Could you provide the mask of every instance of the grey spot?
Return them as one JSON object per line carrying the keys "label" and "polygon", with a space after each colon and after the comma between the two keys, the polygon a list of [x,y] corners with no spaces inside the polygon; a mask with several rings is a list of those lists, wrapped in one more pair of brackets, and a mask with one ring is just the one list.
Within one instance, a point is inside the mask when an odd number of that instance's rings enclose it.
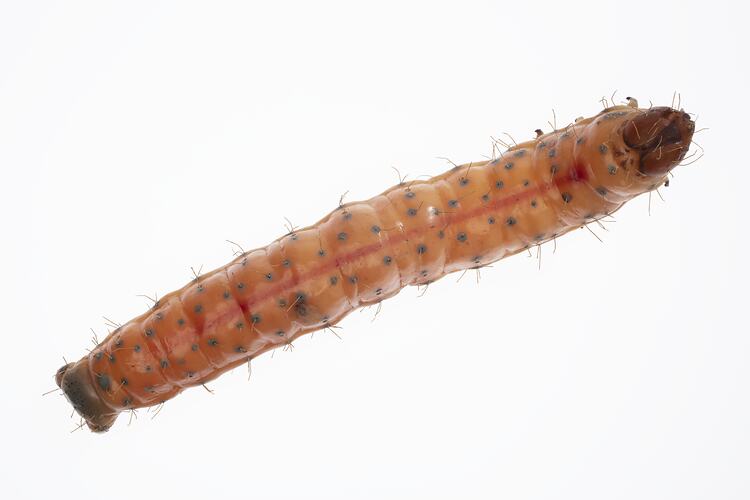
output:
{"label": "grey spot", "polygon": [[102,390],[107,391],[109,391],[111,387],[111,382],[109,377],[107,374],[101,373],[103,374],[97,374],[96,376],[98,384]]}

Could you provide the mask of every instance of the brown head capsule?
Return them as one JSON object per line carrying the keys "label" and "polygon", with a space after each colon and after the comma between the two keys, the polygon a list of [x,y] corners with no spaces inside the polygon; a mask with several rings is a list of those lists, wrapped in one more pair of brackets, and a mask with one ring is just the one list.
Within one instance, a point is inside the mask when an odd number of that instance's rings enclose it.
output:
{"label": "brown head capsule", "polygon": [[695,128],[695,124],[687,113],[667,107],[655,107],[643,111],[624,124],[622,131],[625,144],[640,154],[639,172],[654,177],[663,175],[676,166],[684,157],[688,150]]}

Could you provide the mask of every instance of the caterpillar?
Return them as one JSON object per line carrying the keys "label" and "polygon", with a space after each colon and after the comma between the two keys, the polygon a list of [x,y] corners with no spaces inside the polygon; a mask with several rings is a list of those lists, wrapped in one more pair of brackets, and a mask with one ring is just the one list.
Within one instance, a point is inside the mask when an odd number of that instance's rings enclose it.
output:
{"label": "caterpillar", "polygon": [[639,108],[636,100],[628,97],[628,104],[609,107],[591,118],[579,119],[570,125],[508,148],[494,159],[458,165],[431,179],[399,184],[366,201],[342,204],[314,225],[287,233],[267,246],[242,253],[226,265],[197,278],[157,301],[149,311],[116,328],[86,356],[57,370],[56,384],[93,432],[107,431],[121,412],[161,404],[189,387],[200,385],[265,352],[287,344],[303,334],[332,326],[357,307],[375,304],[394,295],[407,285],[426,285],[452,272],[481,267],[550,240],[619,209],[628,200],[668,183],[668,173],[686,157],[695,127],[689,113],[669,107]]}

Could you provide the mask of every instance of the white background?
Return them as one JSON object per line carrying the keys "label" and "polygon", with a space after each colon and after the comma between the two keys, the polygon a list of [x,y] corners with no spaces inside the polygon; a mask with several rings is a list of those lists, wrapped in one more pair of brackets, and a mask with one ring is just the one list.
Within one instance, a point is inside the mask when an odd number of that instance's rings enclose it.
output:
{"label": "white background", "polygon": [[[3,2],[0,11],[0,206],[2,225],[0,306],[2,313],[0,492],[4,498],[352,499],[356,498],[663,499],[750,498],[750,334],[747,324],[748,293],[747,138],[747,18],[739,2],[374,2],[368,5],[345,2]],[[123,323],[149,306],[138,294],[167,293],[191,278],[190,266],[208,270],[231,260],[230,239],[250,248],[264,245],[284,232],[284,216],[298,226],[313,223],[335,206],[344,191],[349,201],[369,198],[397,181],[392,165],[411,177],[438,174],[449,166],[437,156],[468,163],[490,153],[490,137],[508,132],[521,141],[556,115],[560,125],[601,110],[600,98],[617,90],[616,102],[633,95],[643,104],[669,105],[676,90],[686,111],[698,114],[698,141],[707,153],[698,163],[680,168],[661,199],[641,197],[622,209],[600,243],[584,229],[544,247],[540,271],[535,258],[518,255],[457,283],[455,274],[431,286],[422,298],[413,287],[385,303],[376,322],[371,309],[344,319],[341,338],[322,332],[296,341],[294,351],[264,355],[254,363],[251,381],[242,367],[210,384],[216,395],[195,388],[168,402],[157,418],[142,410],[130,426],[126,415],[104,436],[79,429],[63,396],[50,391],[57,367],[84,354],[93,328],[104,337],[103,315]]]}

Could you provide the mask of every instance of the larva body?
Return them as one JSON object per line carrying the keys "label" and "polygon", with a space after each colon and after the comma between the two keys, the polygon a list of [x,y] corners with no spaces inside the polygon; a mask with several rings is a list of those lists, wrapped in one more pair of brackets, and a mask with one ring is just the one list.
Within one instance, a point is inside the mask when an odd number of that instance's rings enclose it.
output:
{"label": "larva body", "polygon": [[369,200],[342,205],[316,224],[281,237],[267,246],[245,253],[225,266],[199,277],[181,289],[164,296],[151,310],[118,328],[85,357],[58,370],[57,383],[93,431],[107,431],[121,411],[151,406],[168,400],[189,386],[199,385],[268,350],[290,342],[299,336],[334,324],[355,308],[376,303],[397,293],[406,285],[426,284],[452,272],[479,267],[557,237],[593,219],[614,212],[628,200],[663,184],[669,171],[685,157],[695,127],[687,114],[670,108],[638,109],[635,105],[612,107],[595,116],[513,147],[494,160],[458,166],[430,180],[402,183]]}

